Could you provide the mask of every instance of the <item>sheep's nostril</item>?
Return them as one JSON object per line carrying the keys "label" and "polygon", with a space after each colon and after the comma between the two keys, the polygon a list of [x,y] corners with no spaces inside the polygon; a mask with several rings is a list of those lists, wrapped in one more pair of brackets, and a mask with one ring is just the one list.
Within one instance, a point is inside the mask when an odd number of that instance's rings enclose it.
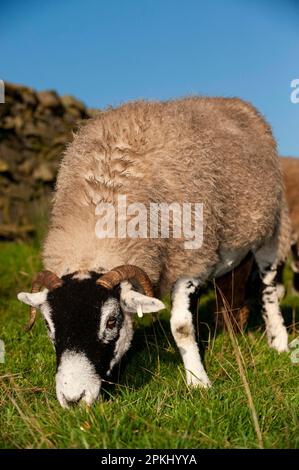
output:
{"label": "sheep's nostril", "polygon": [[85,391],[83,391],[80,396],[74,397],[69,397],[63,394],[63,397],[67,404],[69,406],[78,404],[84,397],[85,395]]}

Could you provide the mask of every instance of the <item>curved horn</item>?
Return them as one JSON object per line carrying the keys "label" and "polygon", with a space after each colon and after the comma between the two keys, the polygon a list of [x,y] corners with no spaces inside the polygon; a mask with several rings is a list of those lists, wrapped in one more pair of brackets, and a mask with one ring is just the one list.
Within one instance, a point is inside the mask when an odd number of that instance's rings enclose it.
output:
{"label": "curved horn", "polygon": [[134,265],[128,265],[130,264],[116,267],[106,273],[97,280],[97,284],[102,286],[108,289],[111,289],[118,284],[123,281],[131,279],[135,279],[140,285],[143,288],[144,292],[147,296],[154,297],[154,294],[152,284],[148,276],[145,271],[138,267]]}
{"label": "curved horn", "polygon": [[[61,286],[63,282],[56,274],[50,271],[46,270],[38,273],[32,282],[32,286],[31,293],[37,293],[43,286],[51,290]],[[37,310],[35,307],[30,307],[30,316],[29,321],[26,327],[26,331],[30,331],[32,328],[35,322]]]}

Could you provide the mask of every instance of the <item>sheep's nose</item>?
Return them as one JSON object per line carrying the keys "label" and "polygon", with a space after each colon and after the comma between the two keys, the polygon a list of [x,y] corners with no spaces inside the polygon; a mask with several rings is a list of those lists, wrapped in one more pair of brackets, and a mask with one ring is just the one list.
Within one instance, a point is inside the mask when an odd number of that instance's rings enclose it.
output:
{"label": "sheep's nose", "polygon": [[64,394],[63,393],[63,398],[68,406],[75,405],[79,403],[84,397],[86,392],[84,391],[83,391],[80,396],[76,396],[70,397]]}
{"label": "sheep's nose", "polygon": [[101,380],[97,373],[93,364],[88,359],[84,353],[67,350],[62,354],[56,376],[56,395],[62,407],[66,407],[70,405],[76,404],[81,401],[85,401],[88,406],[95,401],[100,394]]}

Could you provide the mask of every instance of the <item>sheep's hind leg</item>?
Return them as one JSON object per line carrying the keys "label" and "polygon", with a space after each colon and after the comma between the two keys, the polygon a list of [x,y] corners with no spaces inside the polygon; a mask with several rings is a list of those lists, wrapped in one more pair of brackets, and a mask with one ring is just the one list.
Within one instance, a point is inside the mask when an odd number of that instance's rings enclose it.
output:
{"label": "sheep's hind leg", "polygon": [[186,376],[187,384],[194,387],[198,386],[207,387],[211,385],[202,363],[199,352],[198,345],[196,341],[193,322],[192,315],[196,309],[198,296],[197,289],[199,283],[196,279],[182,278],[176,282],[172,293],[171,324],[171,330],[183,360],[186,372]]}
{"label": "sheep's hind leg", "polygon": [[267,246],[264,246],[255,253],[256,262],[257,262],[263,286],[262,287],[263,317],[265,321],[268,344],[279,352],[288,351],[288,337],[286,328],[280,310],[276,283],[277,269],[277,263],[275,257],[275,248],[271,245]]}

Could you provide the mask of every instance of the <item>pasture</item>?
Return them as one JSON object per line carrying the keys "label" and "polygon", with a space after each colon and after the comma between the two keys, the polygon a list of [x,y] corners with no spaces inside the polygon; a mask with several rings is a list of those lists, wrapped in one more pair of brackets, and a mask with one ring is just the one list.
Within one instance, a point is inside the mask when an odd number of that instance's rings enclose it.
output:
{"label": "pasture", "polygon": [[[40,317],[30,334],[23,332],[29,310],[16,299],[17,292],[30,288],[32,276],[40,268],[39,245],[35,244],[11,243],[0,243],[0,338],[5,344],[5,362],[0,364],[0,448],[7,448],[259,448],[299,448],[299,406],[299,363],[292,362],[290,353],[278,354],[268,348],[263,325],[254,326],[240,336],[223,332],[216,334],[206,326],[209,336],[205,356],[205,364],[213,386],[208,390],[188,390],[185,384],[183,366],[170,332],[167,311],[162,312],[155,323],[147,315],[142,321],[136,318],[136,331],[133,345],[127,356],[126,366],[120,375],[118,385],[105,383],[99,401],[90,408],[82,406],[68,410],[62,409],[56,400],[54,379],[55,369],[55,355],[47,336],[45,325]],[[289,342],[298,337],[299,299],[291,295],[289,271],[284,275],[288,293],[283,302],[283,312],[289,326]],[[199,321],[203,320],[213,296],[212,290],[201,301],[198,317]]]}

